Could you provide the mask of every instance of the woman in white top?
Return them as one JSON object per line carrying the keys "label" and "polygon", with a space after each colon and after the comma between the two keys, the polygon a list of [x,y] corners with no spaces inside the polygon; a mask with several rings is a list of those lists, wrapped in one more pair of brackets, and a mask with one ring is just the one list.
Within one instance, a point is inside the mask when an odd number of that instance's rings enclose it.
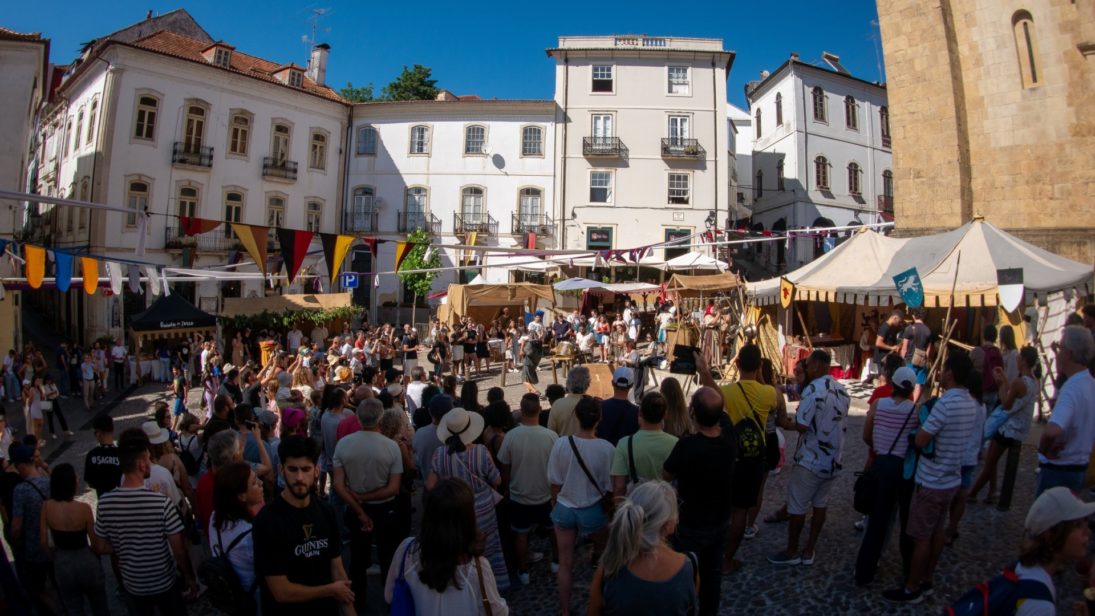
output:
{"label": "woman in white top", "polygon": [[460,479],[449,478],[439,480],[425,495],[420,536],[406,538],[396,550],[389,568],[385,588],[385,600],[391,604],[397,595],[396,582],[405,583],[413,600],[414,611],[417,616],[469,616],[486,614],[486,604],[493,616],[505,616],[509,613],[508,606],[498,593],[490,562],[482,555],[475,511],[475,497],[469,486]]}
{"label": "woman in white top", "polygon": [[[1008,417],[992,436],[981,472],[970,490],[970,499],[975,498],[980,489],[988,482],[989,492],[984,501],[988,503],[994,502],[996,493],[995,486],[998,462],[1003,453],[1014,446],[1020,446],[1029,434],[1038,385],[1035,374],[1039,369],[1039,360],[1036,350],[1032,347],[1024,347],[1019,353],[1018,363],[1019,377],[1014,379],[1007,378],[1006,369],[997,368],[994,373],[1001,397],[1001,407],[1008,413]],[[1014,483],[1015,477],[1011,475],[1010,483]]]}
{"label": "woman in white top", "polygon": [[571,437],[557,439],[552,449],[548,463],[548,478],[551,485],[553,509],[551,515],[557,542],[558,562],[557,584],[559,595],[561,614],[568,615],[570,611],[572,568],[576,543],[579,536],[597,535],[594,543],[601,543],[607,519],[602,504],[603,494],[611,492],[612,486],[610,474],[615,448],[608,441],[596,438],[595,431],[601,415],[600,401],[584,395],[576,404],[574,413],[579,423],[579,431]]}
{"label": "woman in white top", "polygon": [[263,484],[246,462],[234,462],[216,471],[213,495],[214,511],[210,519],[208,539],[212,555],[226,554],[242,588],[254,597],[256,609],[258,602],[258,585],[256,581],[254,562],[254,548],[251,531],[253,518],[264,505]]}
{"label": "woman in white top", "polygon": [[1012,381],[1019,378],[1018,357],[1018,349],[1016,343],[1014,329],[1010,326],[1005,325],[1000,328],[999,335],[999,342],[1003,361],[1004,371],[1008,381]]}
{"label": "woman in white top", "polygon": [[28,432],[36,436],[39,442],[43,442],[44,436],[44,418],[43,411],[41,407],[43,396],[41,387],[42,381],[41,376],[35,376],[31,382],[24,380],[24,389],[23,393],[25,420],[25,425],[30,427]]}

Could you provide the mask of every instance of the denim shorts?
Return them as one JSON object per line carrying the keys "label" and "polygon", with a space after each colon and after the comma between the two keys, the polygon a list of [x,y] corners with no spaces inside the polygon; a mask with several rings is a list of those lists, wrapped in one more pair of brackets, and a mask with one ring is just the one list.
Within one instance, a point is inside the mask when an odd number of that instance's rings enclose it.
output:
{"label": "denim shorts", "polygon": [[906,362],[906,367],[910,368],[915,373],[917,385],[925,385],[927,381],[928,367],[924,366],[919,367],[915,366],[910,362]]}
{"label": "denim shorts", "polygon": [[602,504],[598,502],[590,506],[582,508],[571,508],[557,502],[551,514],[551,520],[557,528],[568,530],[578,530],[580,536],[587,536],[604,527],[607,521]]}

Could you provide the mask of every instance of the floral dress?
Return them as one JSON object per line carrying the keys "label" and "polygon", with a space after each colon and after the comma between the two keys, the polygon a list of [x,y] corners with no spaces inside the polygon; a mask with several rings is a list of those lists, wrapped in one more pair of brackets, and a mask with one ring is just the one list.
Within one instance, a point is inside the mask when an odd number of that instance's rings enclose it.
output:
{"label": "floral dress", "polygon": [[504,592],[510,584],[499,532],[495,510],[496,503],[501,497],[492,485],[500,479],[500,474],[485,446],[472,444],[464,452],[449,454],[448,448],[444,445],[435,450],[431,463],[430,470],[440,478],[457,478],[468,484],[475,494],[475,509],[479,530],[483,533],[485,549],[484,555],[490,562],[497,584],[498,590]]}

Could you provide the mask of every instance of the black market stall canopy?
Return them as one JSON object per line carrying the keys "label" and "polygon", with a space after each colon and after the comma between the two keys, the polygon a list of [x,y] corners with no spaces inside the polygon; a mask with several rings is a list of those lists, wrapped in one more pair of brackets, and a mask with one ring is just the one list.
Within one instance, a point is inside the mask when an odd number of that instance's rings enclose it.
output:
{"label": "black market stall canopy", "polygon": [[134,316],[130,322],[130,328],[137,338],[172,338],[184,336],[195,332],[204,334],[214,332],[216,328],[216,317],[199,309],[178,294],[169,294],[159,298],[144,311]]}

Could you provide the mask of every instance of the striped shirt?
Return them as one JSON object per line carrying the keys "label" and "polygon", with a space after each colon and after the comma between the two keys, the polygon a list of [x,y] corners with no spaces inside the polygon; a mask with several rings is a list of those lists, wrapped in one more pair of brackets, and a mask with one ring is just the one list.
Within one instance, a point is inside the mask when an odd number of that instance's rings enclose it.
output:
{"label": "striped shirt", "polygon": [[954,387],[945,392],[934,405],[921,429],[934,436],[934,449],[935,453],[934,457],[921,456],[915,479],[917,484],[930,489],[943,490],[958,487],[961,483],[961,470],[971,433],[975,428],[977,406],[966,388]]}
{"label": "striped shirt", "polygon": [[110,542],[117,557],[124,587],[129,593],[139,596],[154,595],[168,591],[176,583],[176,566],[167,537],[185,530],[176,508],[167,497],[143,487],[137,488],[119,487],[103,495],[99,500],[94,533]]}
{"label": "striped shirt", "polygon": [[891,455],[904,458],[908,448],[908,435],[915,432],[918,423],[916,417],[909,417],[913,410],[913,401],[905,400],[900,403],[896,403],[893,398],[885,397],[878,400],[875,409],[872,437],[874,449],[878,455]]}

